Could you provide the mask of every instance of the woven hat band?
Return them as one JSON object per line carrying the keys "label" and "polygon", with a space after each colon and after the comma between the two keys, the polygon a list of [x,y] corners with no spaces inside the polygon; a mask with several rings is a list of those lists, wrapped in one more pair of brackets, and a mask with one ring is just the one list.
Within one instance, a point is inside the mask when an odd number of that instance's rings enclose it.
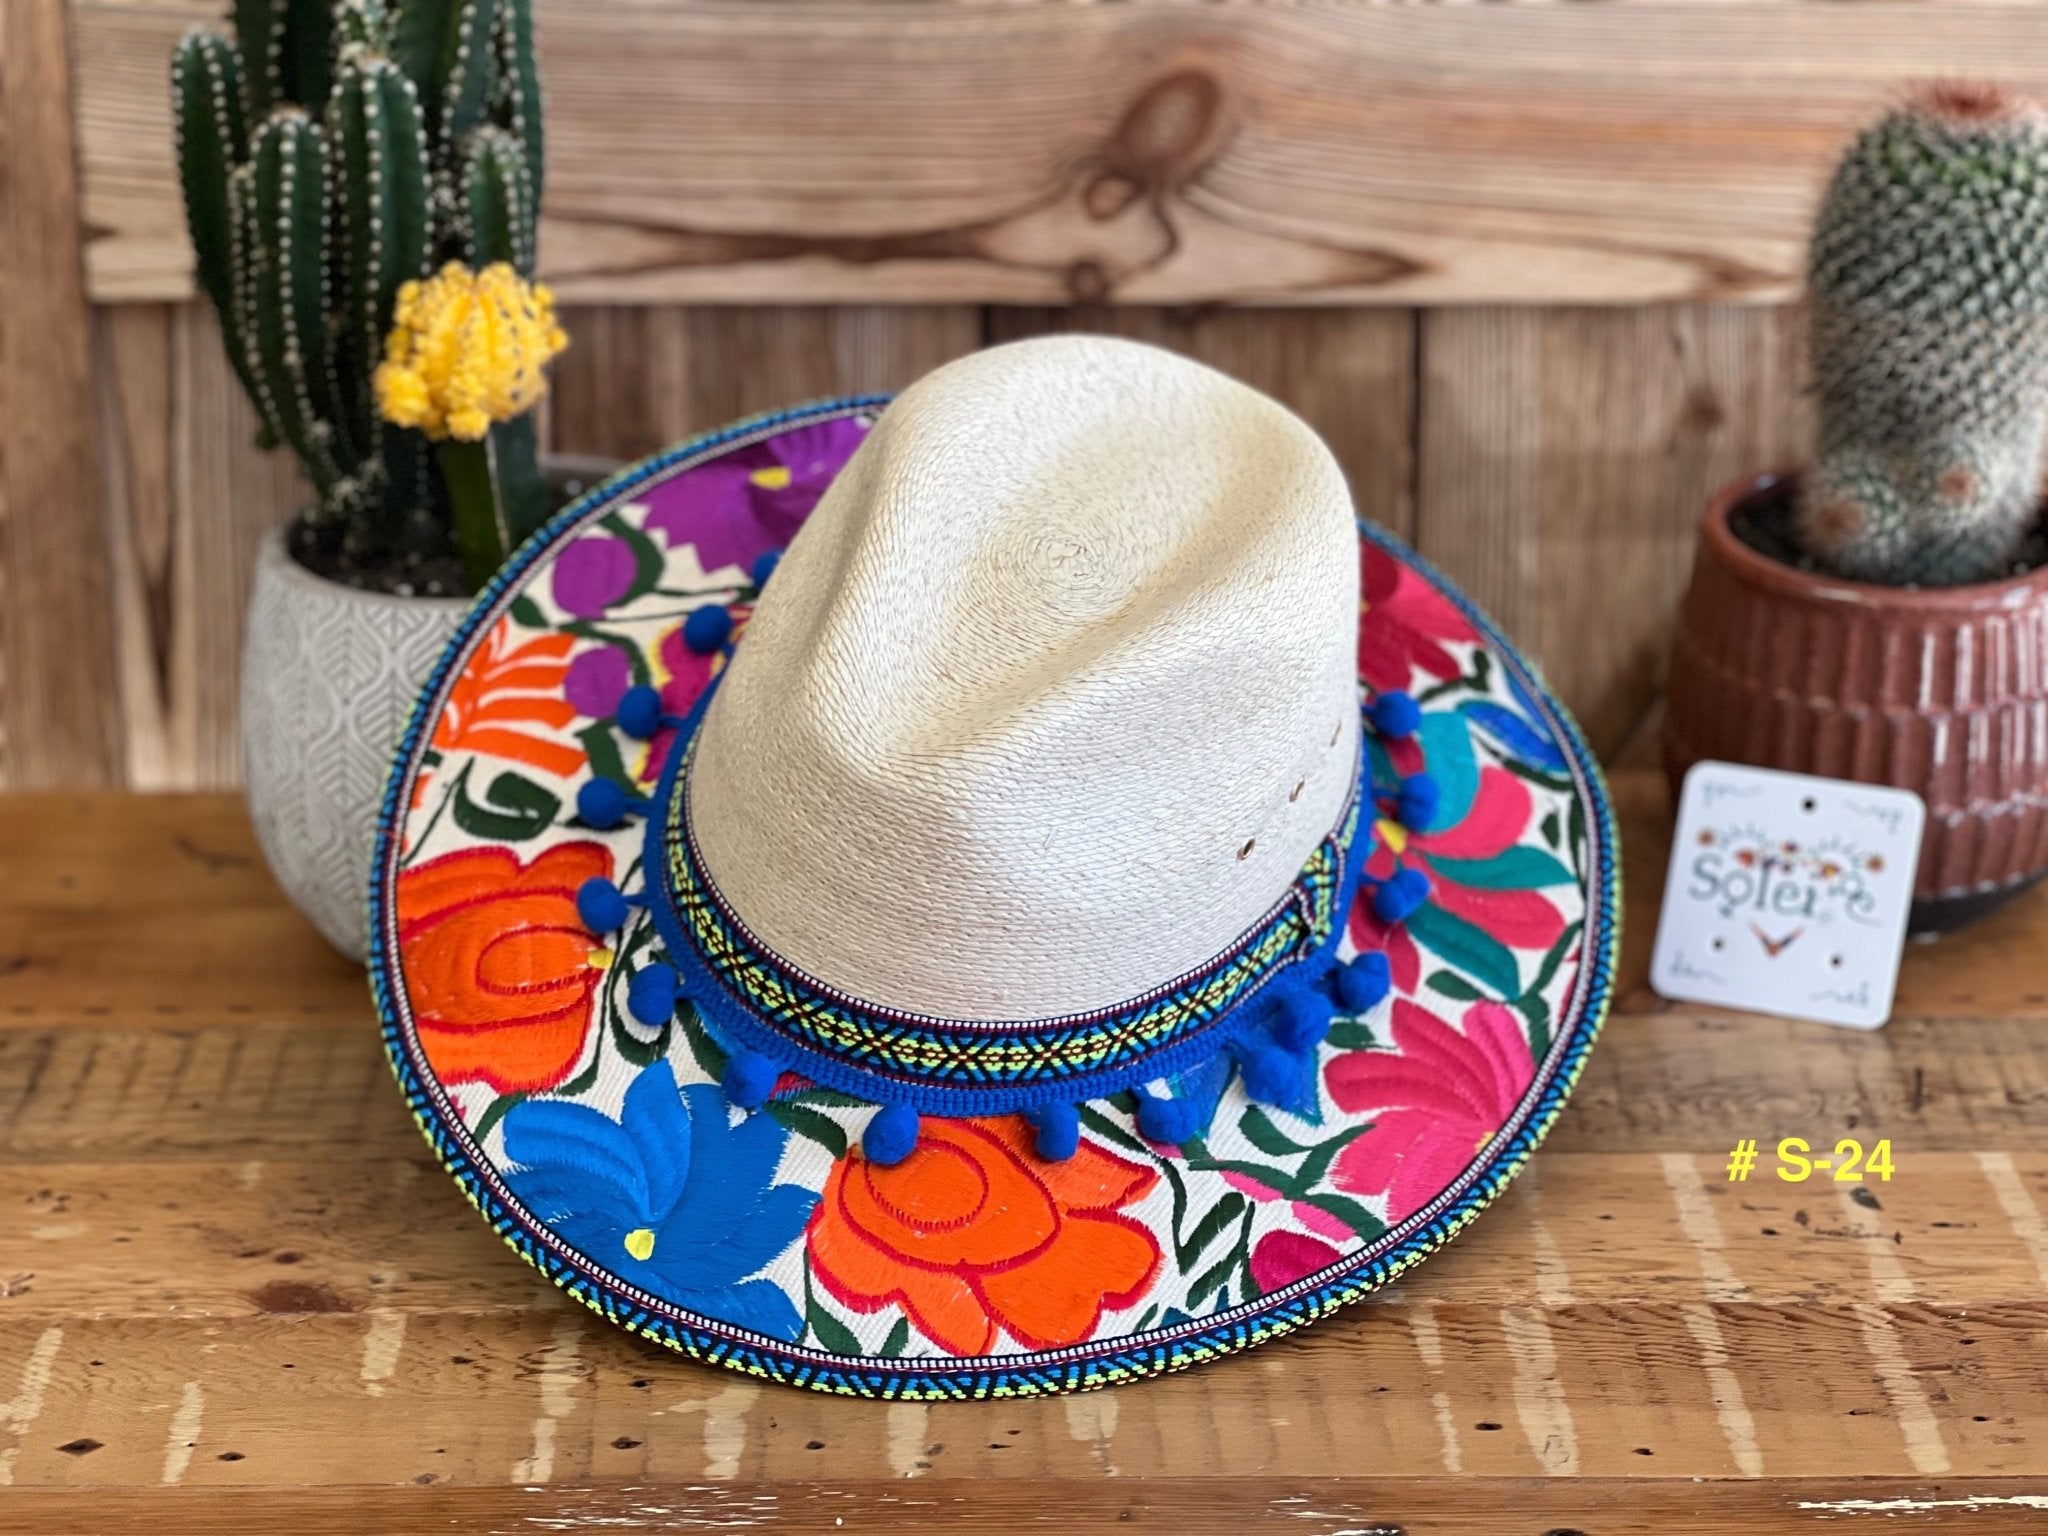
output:
{"label": "woven hat band", "polygon": [[1341,923],[1368,850],[1370,820],[1355,793],[1309,858],[1256,924],[1198,967],[1111,1007],[1025,1020],[948,1019],[889,1009],[807,974],[753,933],[706,869],[692,823],[689,779],[694,735],[678,731],[647,830],[643,865],[649,872],[650,910],[677,972],[679,993],[736,1045],[765,1054],[783,1069],[871,1102],[902,1102],[926,1113],[986,1114],[1096,1097],[1171,1075],[1251,1037],[1264,1014],[1258,1002],[1304,986],[1327,993]]}

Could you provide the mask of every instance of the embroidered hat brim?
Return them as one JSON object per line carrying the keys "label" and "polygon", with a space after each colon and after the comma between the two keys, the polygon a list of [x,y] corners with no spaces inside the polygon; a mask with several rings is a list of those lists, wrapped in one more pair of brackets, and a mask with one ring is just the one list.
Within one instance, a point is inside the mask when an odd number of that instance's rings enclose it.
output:
{"label": "embroidered hat brim", "polygon": [[[1461,1229],[1513,1176],[1561,1109],[1606,1011],[1616,939],[1619,853],[1601,776],[1574,724],[1507,640],[1442,578],[1386,533],[1361,527],[1360,698],[1406,691],[1421,705],[1414,729],[1368,743],[1363,878],[1385,881],[1398,865],[1426,878],[1429,898],[1394,925],[1346,886],[1340,954],[1383,954],[1391,989],[1336,1017],[1312,1055],[1311,1092],[1289,1109],[1256,1102],[1220,1067],[1207,1130],[1173,1147],[1147,1138],[1131,1091],[1083,1100],[1072,1151],[1050,1160],[1021,1114],[927,1115],[913,1151],[891,1164],[860,1147],[874,1108],[822,1073],[770,1072],[759,1110],[737,1109],[726,1088],[735,1039],[698,1008],[636,1009],[634,993],[682,935],[636,901],[593,929],[578,896],[645,882],[643,827],[590,809],[596,780],[606,802],[650,804],[677,755],[676,726],[709,689],[774,562],[885,403],[859,398],[743,422],[634,467],[558,516],[490,585],[439,663],[400,748],[381,818],[371,891],[372,975],[392,1063],[418,1123],[475,1206],[530,1264],[619,1325],[691,1356],[802,1386],[876,1397],[984,1397],[1087,1388],[1172,1370],[1278,1336],[1386,1283]],[[1399,785],[1426,772],[1435,813],[1410,827],[1390,808]],[[638,741],[619,722],[651,688],[660,708]]]}

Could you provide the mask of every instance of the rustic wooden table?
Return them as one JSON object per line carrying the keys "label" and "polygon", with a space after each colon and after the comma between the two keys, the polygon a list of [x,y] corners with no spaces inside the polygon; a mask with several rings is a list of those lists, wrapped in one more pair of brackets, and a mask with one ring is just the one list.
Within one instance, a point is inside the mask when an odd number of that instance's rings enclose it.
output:
{"label": "rustic wooden table", "polygon": [[[1632,773],[1618,778],[1633,902],[1615,1016],[1566,1115],[1499,1208],[1397,1288],[1294,1338],[1191,1374],[1080,1398],[979,1405],[862,1404],[760,1385],[643,1347],[540,1283],[476,1218],[433,1164],[388,1077],[361,974],[329,953],[274,892],[234,798],[0,798],[0,1530],[28,1532],[790,1530],[1012,1529],[1344,1533],[1770,1532],[1910,1525],[2042,1531],[2048,1509],[2048,896],[1908,958],[1896,1022],[1875,1036],[1664,1004],[1642,982],[1665,850],[1661,785]],[[1732,1143],[1891,1137],[1896,1176],[1870,1184],[1726,1180]]]}

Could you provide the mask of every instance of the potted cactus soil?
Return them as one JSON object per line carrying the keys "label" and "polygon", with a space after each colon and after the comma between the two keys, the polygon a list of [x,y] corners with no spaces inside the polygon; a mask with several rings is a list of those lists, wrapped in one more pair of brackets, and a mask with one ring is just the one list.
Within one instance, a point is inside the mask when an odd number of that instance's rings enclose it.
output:
{"label": "potted cactus soil", "polygon": [[261,552],[245,641],[241,708],[249,800],[260,842],[283,889],[338,948],[359,957],[365,944],[364,898],[374,819],[391,751],[425,675],[475,592],[562,498],[538,465],[531,409],[545,390],[545,365],[565,344],[546,290],[532,283],[542,167],[542,110],[527,0],[234,0],[229,31],[196,29],[179,45],[172,67],[180,169],[199,285],[216,308],[227,354],[260,419],[259,445],[290,449],[310,486],[307,505]]}
{"label": "potted cactus soil", "polygon": [[2048,560],[2042,532],[2041,464],[2048,419],[2048,120],[2036,106],[1993,87],[1947,85],[1924,90],[1860,135],[1840,163],[1822,204],[1810,253],[1811,361],[1819,408],[1818,456],[1805,472],[1749,480],[1724,489],[1707,509],[1673,659],[1664,749],[1674,788],[1692,763],[1707,757],[1912,789],[1929,811],[1911,924],[1918,933],[1952,928],[1988,911],[2048,872]]}

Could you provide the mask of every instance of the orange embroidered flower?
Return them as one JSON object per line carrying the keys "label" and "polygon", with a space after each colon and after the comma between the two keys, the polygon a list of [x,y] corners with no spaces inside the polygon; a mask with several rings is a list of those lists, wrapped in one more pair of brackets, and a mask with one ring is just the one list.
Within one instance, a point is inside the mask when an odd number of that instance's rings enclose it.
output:
{"label": "orange embroidered flower", "polygon": [[494,845],[462,849],[405,870],[399,875],[397,901],[400,942],[406,949],[405,982],[424,1053],[442,1082],[484,1081],[500,1091],[535,1091],[554,1086],[568,1074],[581,1054],[591,1015],[591,999],[602,973],[592,962],[597,946],[577,913],[574,896],[584,880],[613,872],[610,851],[596,842],[554,845],[523,866],[512,850]]}
{"label": "orange embroidered flower", "polygon": [[515,646],[511,640],[512,620],[500,620],[452,687],[447,707],[437,722],[431,745],[441,752],[472,751],[522,763],[561,778],[571,777],[583,767],[587,756],[580,747],[563,743],[552,735],[576,719],[576,711],[565,697],[564,686],[576,638],[566,634],[545,634]]}
{"label": "orange embroidered flower", "polygon": [[1065,1163],[1038,1160],[1021,1116],[974,1120],[925,1118],[916,1150],[901,1163],[886,1167],[854,1155],[835,1165],[812,1221],[808,1248],[813,1276],[835,1299],[864,1314],[898,1304],[924,1336],[956,1356],[986,1355],[1002,1331],[1029,1349],[1080,1343],[1093,1335],[1103,1312],[1132,1305],[1148,1290],[1162,1259],[1151,1232],[1118,1210],[1151,1191],[1159,1175],[1084,1141]]}

